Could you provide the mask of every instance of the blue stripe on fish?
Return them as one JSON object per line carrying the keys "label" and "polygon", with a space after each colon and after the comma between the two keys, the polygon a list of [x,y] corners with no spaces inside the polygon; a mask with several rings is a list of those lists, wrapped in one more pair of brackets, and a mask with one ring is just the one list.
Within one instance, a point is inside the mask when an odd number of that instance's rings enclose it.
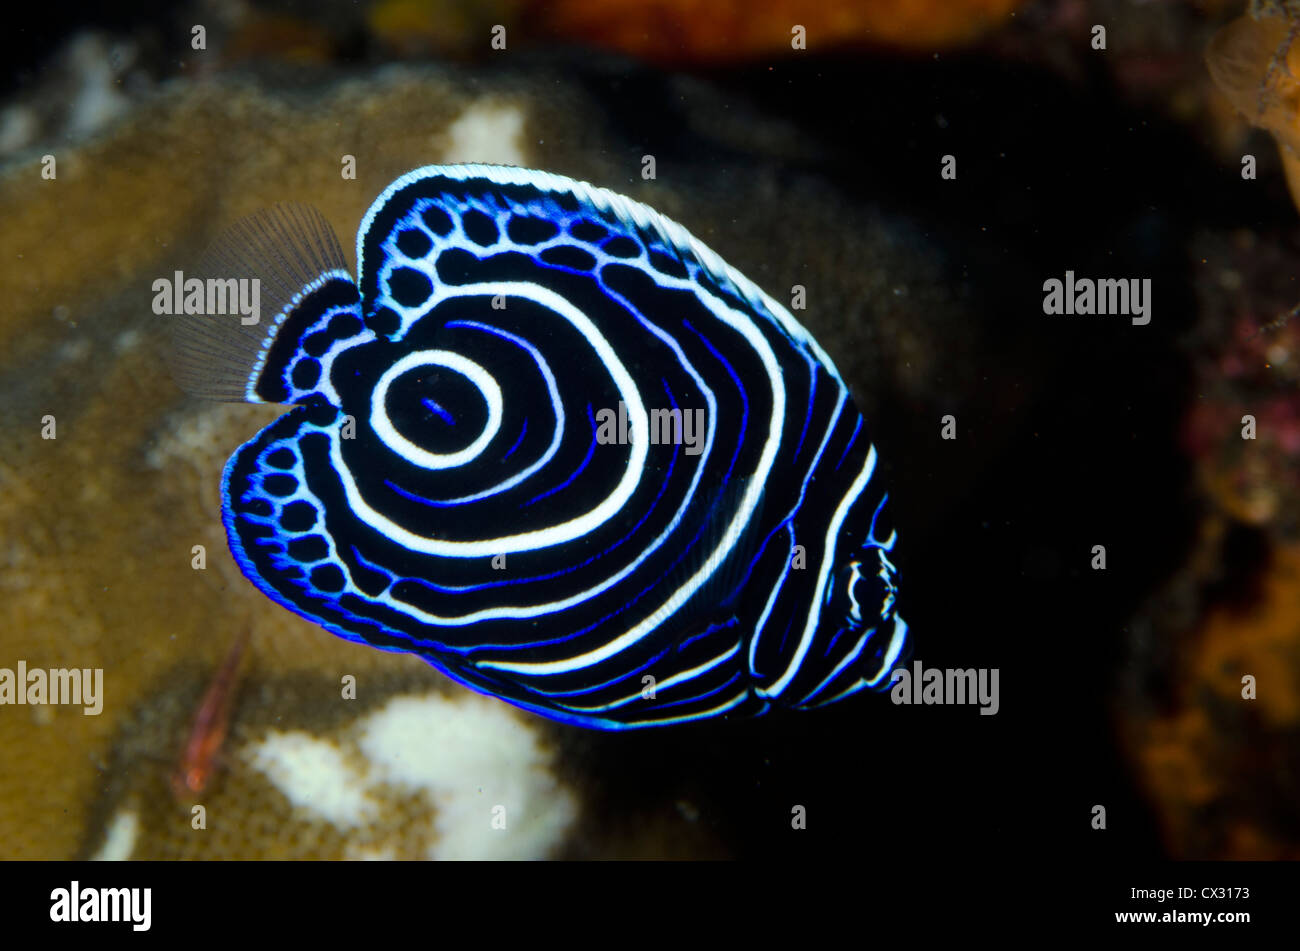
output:
{"label": "blue stripe on fish", "polygon": [[[819,705],[887,684],[908,637],[896,610],[894,539],[864,424],[831,360],[788,311],[678,225],[640,203],[585,183],[525,169],[468,165],[421,168],[394,181],[367,211],[357,235],[358,280],[354,285],[323,217],[288,205],[264,214],[212,258],[241,278],[247,267],[277,288],[267,326],[224,347],[212,316],[184,321],[176,335],[177,380],[200,395],[299,404],[234,453],[224,471],[222,511],[232,550],[244,574],[272,599],[349,640],[418,655],[464,685],[559,721],[620,730]],[[674,426],[696,418],[704,423],[690,446]],[[610,442],[616,419],[625,420],[633,439]],[[271,253],[283,243],[311,251]]]}

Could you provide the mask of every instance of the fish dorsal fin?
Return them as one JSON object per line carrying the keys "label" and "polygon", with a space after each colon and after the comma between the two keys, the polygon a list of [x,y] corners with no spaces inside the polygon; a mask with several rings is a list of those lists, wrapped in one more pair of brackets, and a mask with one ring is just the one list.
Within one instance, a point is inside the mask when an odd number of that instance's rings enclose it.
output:
{"label": "fish dorsal fin", "polygon": [[789,311],[682,226],[643,203],[613,191],[558,174],[510,166],[465,164],[421,167],[398,178],[375,199],[363,219],[357,235],[357,264],[360,289],[368,309],[376,307],[384,269],[393,256],[386,244],[395,240],[401,224],[425,213],[422,225],[437,239],[459,240],[457,207],[481,205],[489,199],[499,207],[526,208],[540,196],[553,198],[561,212],[575,218],[587,210],[654,244],[661,245],[668,254],[688,265],[697,281],[709,283],[744,302],[758,314],[769,318],[791,339],[814,354],[838,381],[839,375],[828,355]]}
{"label": "fish dorsal fin", "polygon": [[[357,294],[337,237],[324,216],[313,207],[283,202],[238,221],[217,238],[202,257],[193,287],[203,301],[201,309],[192,304],[187,292],[184,313],[174,314],[170,364],[175,382],[192,395],[214,400],[283,403],[296,401],[315,388],[300,370],[296,386],[293,377],[302,338],[334,310],[357,310]],[[254,302],[254,313],[246,314],[228,306],[232,293]]]}

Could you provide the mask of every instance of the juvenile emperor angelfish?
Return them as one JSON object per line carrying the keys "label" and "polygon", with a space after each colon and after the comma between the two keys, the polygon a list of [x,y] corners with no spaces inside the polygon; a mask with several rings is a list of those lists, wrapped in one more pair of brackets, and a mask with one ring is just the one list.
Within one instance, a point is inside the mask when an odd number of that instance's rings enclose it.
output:
{"label": "juvenile emperor angelfish", "polygon": [[623,195],[557,175],[509,167],[461,165],[422,167],[394,181],[370,206],[357,233],[355,282],[324,216],[300,205],[281,205],[239,223],[215,245],[205,264],[209,279],[260,281],[261,320],[210,313],[175,318],[173,371],[183,388],[209,398],[294,405],[237,451],[225,466],[221,504],[232,553],[246,576],[270,598],[344,639],[417,655],[465,686],[567,724],[620,730],[828,704],[867,688],[884,689],[908,638],[896,608],[894,541],[865,423],[828,355],[784,307],[676,223]]}

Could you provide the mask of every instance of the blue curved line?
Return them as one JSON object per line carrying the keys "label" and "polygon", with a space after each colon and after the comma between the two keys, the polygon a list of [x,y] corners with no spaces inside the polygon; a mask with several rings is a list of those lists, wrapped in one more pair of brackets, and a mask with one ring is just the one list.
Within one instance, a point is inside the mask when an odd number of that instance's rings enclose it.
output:
{"label": "blue curved line", "polygon": [[839,627],[831,639],[823,656],[827,658],[829,657],[834,648],[836,643],[847,628]]}
{"label": "blue curved line", "polygon": [[597,444],[597,428],[591,403],[587,403],[587,413],[592,432],[592,437],[586,455],[577,469],[562,483],[522,504],[518,507],[524,508],[561,491],[569,485],[586,469],[594,455],[594,451]]}
{"label": "blue curved line", "polygon": [[523,441],[527,431],[527,419],[525,419],[523,425],[520,435],[515,443],[506,454],[502,457],[501,462],[504,463],[519,447]]}
{"label": "blue curved line", "polygon": [[743,413],[739,436],[736,441],[736,447],[729,467],[723,478],[723,484],[729,481],[738,460],[739,453],[745,442],[749,413],[749,400],[744,387],[738,375],[730,363],[710,342],[706,337],[697,330],[686,320],[682,320],[682,325],[696,335],[710,352],[722,365],[731,378],[741,397],[743,404]]}
{"label": "blue curved line", "polygon": [[[684,704],[706,700],[734,685],[741,676],[741,671],[736,671],[727,681],[712,690],[677,700],[663,703],[655,703],[654,709],[665,709]],[[696,678],[681,683],[689,684]]]}
{"label": "blue curved line", "polygon": [[[663,497],[671,480],[680,447],[675,446],[674,451],[656,497],[643,515],[624,536],[599,553],[574,566],[546,575],[504,582],[491,582],[488,586],[503,584],[516,584],[524,581],[547,580],[585,568],[621,545],[633,536],[649,518]],[[516,644],[485,644],[480,647],[489,650],[509,651],[528,650],[563,643],[588,633],[624,611],[646,593],[648,588],[620,608],[591,624],[577,631],[550,639]]]}
{"label": "blue curved line", "polygon": [[427,397],[422,397],[421,402],[427,409],[436,414],[445,422],[449,425],[455,425],[455,420],[451,413],[431,399]]}
{"label": "blue curved line", "polygon": [[565,425],[564,407],[552,372],[538,349],[523,337],[488,324],[467,320],[456,320],[445,323],[444,327],[462,327],[480,330],[512,343],[528,353],[536,364],[546,382],[556,422],[554,434],[550,444],[537,460],[513,476],[496,485],[469,495],[445,501],[452,504],[461,504],[478,501],[506,491],[516,486],[545,466],[558,451]]}
{"label": "blue curved line", "polygon": [[784,655],[786,645],[790,631],[793,625],[794,615],[792,614],[787,624],[787,626],[778,645],[777,653],[778,657]]}
{"label": "blue curved line", "polygon": [[[482,583],[474,585],[460,586],[440,585],[425,579],[401,575],[397,579],[412,582],[430,590],[447,593],[458,593],[473,592],[511,585],[518,585],[551,580],[585,569],[629,540],[651,516],[663,497],[671,480],[677,457],[675,450],[658,492],[641,519],[637,521],[627,533],[603,550],[574,565],[544,574]],[[505,644],[489,644],[479,645],[485,648],[505,650],[526,649],[539,644],[559,643],[560,640],[515,645]],[[391,488],[400,493],[404,491],[390,484]]]}
{"label": "blue curved line", "polygon": [[639,675],[662,660],[671,650],[671,646],[661,650],[633,669],[622,671],[610,678],[593,685],[567,690],[544,690],[531,684],[525,688],[536,694],[547,697],[576,697],[595,693],[615,686],[625,681],[633,681]]}
{"label": "blue curved line", "polygon": [[806,355],[805,362],[808,367],[810,376],[810,391],[808,397],[808,406],[802,431],[792,459],[797,460],[804,444],[811,422],[817,389],[817,377],[816,368]]}
{"label": "blue curved line", "polygon": [[367,569],[387,576],[389,580],[389,586],[393,584],[396,576],[390,571],[375,563],[363,557],[359,552],[356,545],[349,545],[353,556],[361,566]]}
{"label": "blue curved line", "polygon": [[685,639],[677,645],[677,650],[680,652],[684,651],[689,645],[718,631],[732,627],[738,624],[738,619],[734,616],[722,623],[715,623],[711,624],[701,633]]}
{"label": "blue curved line", "polygon": [[882,497],[873,514],[868,539],[868,544],[872,546],[880,548],[886,551],[891,551],[896,543],[896,535],[887,546],[876,538],[876,522],[889,498],[889,494],[887,491],[882,494]]}
{"label": "blue curved line", "polygon": [[460,503],[456,501],[443,501],[431,499],[414,493],[402,488],[386,478],[383,484],[399,495],[409,500],[425,506],[436,508],[456,508]]}
{"label": "blue curved line", "polygon": [[[856,426],[852,435],[833,471],[837,471],[847,456],[861,430],[863,423],[863,417],[859,412]],[[873,527],[874,525],[874,517],[873,519]]]}

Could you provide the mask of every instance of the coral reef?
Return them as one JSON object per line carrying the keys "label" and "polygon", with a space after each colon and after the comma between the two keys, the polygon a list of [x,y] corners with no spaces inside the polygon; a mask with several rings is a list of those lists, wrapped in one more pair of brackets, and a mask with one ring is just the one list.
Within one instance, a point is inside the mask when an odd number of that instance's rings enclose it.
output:
{"label": "coral reef", "polygon": [[1294,859],[1300,857],[1300,833],[1293,811],[1300,769],[1295,738],[1300,727],[1300,322],[1273,318],[1289,309],[1297,253],[1293,240],[1241,230],[1229,233],[1201,233],[1194,241],[1198,319],[1183,342],[1195,374],[1193,397],[1183,422],[1182,443],[1193,463],[1201,518],[1198,538],[1181,570],[1133,618],[1116,719],[1156,810],[1169,852],[1188,859]]}
{"label": "coral reef", "polygon": [[1175,588],[1164,593],[1134,624],[1134,665],[1126,694],[1127,714],[1121,720],[1121,732],[1134,751],[1140,777],[1155,802],[1166,843],[1173,856],[1188,859],[1300,860],[1300,830],[1293,805],[1300,794],[1300,748],[1295,740],[1300,733],[1300,545],[1278,546],[1268,559],[1264,573],[1250,584],[1246,603],[1223,602],[1205,607],[1203,616],[1181,625],[1174,621],[1194,593]]}

